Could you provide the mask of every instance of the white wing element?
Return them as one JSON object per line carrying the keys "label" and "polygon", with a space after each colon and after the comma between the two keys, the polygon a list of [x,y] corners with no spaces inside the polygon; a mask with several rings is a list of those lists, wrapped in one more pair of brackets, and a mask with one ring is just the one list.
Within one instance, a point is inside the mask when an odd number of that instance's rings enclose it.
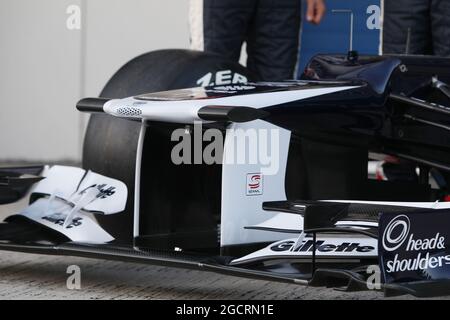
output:
{"label": "white wing element", "polygon": [[50,168],[45,170],[43,174],[45,178],[36,185],[33,190],[33,194],[43,194],[48,195],[55,194],[59,197],[63,199],[69,199],[72,194],[76,191],[80,182],[83,178],[86,172],[84,169],[74,167],[58,166],[54,166]]}
{"label": "white wing element", "polygon": [[64,222],[67,221],[68,214],[73,207],[69,205],[66,201],[56,198],[51,201],[47,198],[40,198],[22,211],[20,214],[21,215],[38,223],[56,231],[68,237],[71,241],[87,243],[100,244],[106,243],[115,239],[108,233],[96,222],[94,217],[90,213],[79,211],[73,215],[68,225],[64,227]]}
{"label": "white wing element", "polygon": [[[318,235],[316,245],[316,257],[320,259],[333,259],[333,261],[346,261],[350,259],[373,258],[377,257],[377,239],[368,238],[368,237],[350,235],[332,236]],[[297,238],[293,238],[277,241],[264,248],[237,259],[231,261],[231,265],[239,265],[261,261],[290,259],[311,259],[313,250],[313,238],[307,235],[296,247]]]}
{"label": "white wing element", "polygon": [[84,210],[96,213],[100,213],[108,215],[120,212],[125,209],[127,198],[127,186],[121,181],[103,176],[90,171],[88,171],[81,183],[78,189],[81,193],[82,190],[87,190],[95,185],[99,192],[95,201],[91,202],[84,207]]}
{"label": "white wing element", "polygon": [[[83,197],[86,202],[86,195],[90,194],[92,199],[85,204],[82,208],[83,210],[98,214],[112,214],[120,212],[125,209],[128,192],[127,187],[123,182],[89,171],[80,168],[63,166],[54,166],[44,173],[45,179],[38,183],[34,189],[32,195],[36,194],[52,196],[62,199],[75,206]],[[95,192],[89,189],[94,189]]]}
{"label": "white wing element", "polygon": [[[164,100],[163,98],[158,99],[157,94],[153,100],[140,100],[133,97],[124,99],[114,99],[105,103],[103,107],[104,112],[117,117],[141,119],[174,123],[193,123],[197,121],[204,121],[199,117],[198,113],[201,108],[212,105],[219,106],[246,106],[258,109],[305,99],[309,98],[357,88],[358,86],[339,86],[341,87],[319,88],[274,92],[268,92],[211,98],[197,99]],[[194,88],[188,90],[205,90],[205,88]]]}
{"label": "white wing element", "polygon": [[121,212],[125,209],[128,192],[126,185],[121,181],[103,176],[93,172],[74,167],[54,166],[44,173],[45,179],[38,183],[34,189],[32,196],[40,197],[19,214],[63,234],[73,241],[96,243],[104,243],[115,239],[100,227],[95,220],[93,213],[109,215]]}

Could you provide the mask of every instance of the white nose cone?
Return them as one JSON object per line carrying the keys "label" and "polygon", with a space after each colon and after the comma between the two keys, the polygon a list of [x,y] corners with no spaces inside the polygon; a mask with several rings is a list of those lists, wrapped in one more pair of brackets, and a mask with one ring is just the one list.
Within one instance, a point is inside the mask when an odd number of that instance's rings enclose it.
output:
{"label": "white nose cone", "polygon": [[138,102],[128,101],[128,98],[123,100],[111,100],[107,102],[104,106],[104,111],[107,113],[117,117],[130,118],[141,119],[143,114],[142,104]]}

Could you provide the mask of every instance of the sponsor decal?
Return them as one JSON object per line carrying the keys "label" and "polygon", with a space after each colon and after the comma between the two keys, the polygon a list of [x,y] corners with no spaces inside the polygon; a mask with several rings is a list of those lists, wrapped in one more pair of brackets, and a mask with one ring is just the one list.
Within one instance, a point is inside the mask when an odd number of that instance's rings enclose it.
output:
{"label": "sponsor decal", "polygon": [[450,251],[448,251],[450,235],[450,210],[433,210],[425,212],[418,212],[398,215],[394,214],[382,214],[380,218],[379,233],[379,255],[380,265],[382,270],[383,280],[388,283],[437,279],[450,279]]}
{"label": "sponsor decal", "polygon": [[[361,253],[365,253],[374,252],[375,248],[373,246],[363,245],[357,242],[343,242],[338,244],[336,243],[329,243],[324,240],[317,240],[316,243],[316,250],[319,252],[330,252]],[[288,241],[280,242],[270,247],[271,250],[275,252],[281,252],[290,251],[296,242],[289,240]],[[312,252],[314,247],[314,240],[306,240],[299,247],[294,250],[294,252]]]}
{"label": "sponsor decal", "polygon": [[115,192],[116,188],[113,186],[109,186],[105,183],[100,183],[102,184],[95,184],[88,187],[80,191],[79,194],[82,195],[86,193],[89,189],[93,188],[97,188],[97,189],[99,192],[96,197],[96,198],[105,199],[115,194],[116,190]]}
{"label": "sponsor decal", "polygon": [[249,173],[251,174],[247,174],[247,180],[246,195],[249,196],[258,195],[262,195],[263,193],[263,175],[260,173]]}
{"label": "sponsor decal", "polygon": [[[383,248],[387,251],[394,251],[402,245],[406,239],[409,233],[410,225],[410,221],[408,217],[404,215],[399,215],[390,221],[383,233],[382,242],[383,240]],[[393,237],[393,235],[397,230],[397,235]]]}
{"label": "sponsor decal", "polygon": [[196,81],[197,85],[202,87],[213,86],[217,85],[220,86],[234,84],[247,83],[248,81],[247,77],[243,75],[233,71],[229,70],[221,70],[214,73],[210,72],[204,75]]}
{"label": "sponsor decal", "polygon": [[[316,239],[316,256],[324,258],[358,258],[368,258],[373,259],[377,257],[377,240],[372,238],[364,237],[342,237],[328,236],[326,237],[320,237]],[[314,250],[314,245],[313,238],[307,235],[301,242],[296,238],[291,238],[278,241],[271,244],[264,248],[232,261],[231,264],[236,265],[252,261],[265,260],[273,258],[278,259],[282,257],[291,258],[296,258],[311,257]]]}
{"label": "sponsor decal", "polygon": [[[67,214],[57,213],[55,213],[50,215],[44,216],[41,219],[46,220],[54,224],[62,227],[67,217]],[[67,227],[69,229],[75,227],[81,226],[82,224],[82,220],[84,220],[80,217],[75,217],[70,223]]]}
{"label": "sponsor decal", "polygon": [[253,90],[257,87],[252,86],[248,86],[240,85],[242,86],[236,85],[230,85],[226,86],[214,87],[211,89],[206,90],[207,92],[218,93],[235,93],[240,91],[244,91]]}

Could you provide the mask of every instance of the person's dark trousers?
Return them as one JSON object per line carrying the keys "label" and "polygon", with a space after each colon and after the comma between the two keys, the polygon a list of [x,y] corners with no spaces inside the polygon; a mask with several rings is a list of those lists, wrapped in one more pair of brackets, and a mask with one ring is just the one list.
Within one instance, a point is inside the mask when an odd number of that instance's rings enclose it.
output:
{"label": "person's dark trousers", "polygon": [[245,40],[247,44],[247,52],[248,56],[247,67],[259,80],[268,81],[274,81],[292,79],[298,56],[299,35],[301,11],[301,0],[204,0],[203,11],[204,51],[221,54],[235,61],[239,60],[242,45]]}
{"label": "person's dark trousers", "polygon": [[450,0],[384,0],[383,44],[383,53],[407,54],[426,54],[440,56],[450,56]]}

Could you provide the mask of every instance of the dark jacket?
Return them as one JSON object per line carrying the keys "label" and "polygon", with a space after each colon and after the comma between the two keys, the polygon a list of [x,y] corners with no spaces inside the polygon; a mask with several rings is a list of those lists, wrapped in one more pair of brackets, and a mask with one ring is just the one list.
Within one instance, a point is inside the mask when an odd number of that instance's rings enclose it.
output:
{"label": "dark jacket", "polygon": [[450,56],[450,0],[384,0],[383,46],[383,53],[391,53],[428,54],[440,56]]}
{"label": "dark jacket", "polygon": [[242,43],[246,41],[248,57],[247,67],[259,80],[270,81],[292,79],[298,55],[299,36],[301,9],[301,0],[204,0],[203,11],[204,51],[214,52],[228,57],[233,60],[238,61],[240,55]]}

